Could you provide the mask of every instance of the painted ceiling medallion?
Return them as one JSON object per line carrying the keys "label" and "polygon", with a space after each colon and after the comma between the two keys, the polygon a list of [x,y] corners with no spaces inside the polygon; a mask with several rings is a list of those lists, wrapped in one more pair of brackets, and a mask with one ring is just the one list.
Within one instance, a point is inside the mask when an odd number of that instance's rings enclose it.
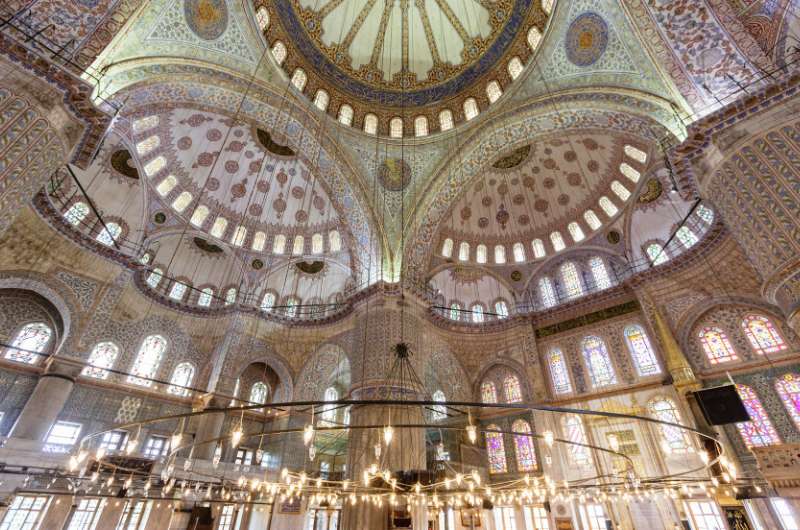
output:
{"label": "painted ceiling medallion", "polygon": [[316,274],[322,271],[324,267],[324,261],[314,261],[310,262],[306,261],[300,261],[295,264],[297,268],[301,271],[306,274]]}
{"label": "painted ceiling medallion", "polygon": [[663,186],[660,180],[654,177],[647,181],[645,189],[639,197],[638,202],[642,204],[648,204],[658,199],[661,195],[663,191]]}
{"label": "painted ceiling medallion", "polygon": [[215,40],[222,36],[227,28],[228,22],[228,10],[225,0],[185,0],[184,5],[184,14],[187,24],[194,33],[200,38],[208,41]]}
{"label": "painted ceiling medallion", "polygon": [[397,158],[386,158],[379,167],[378,172],[378,177],[381,184],[387,191],[402,191],[408,185],[411,180],[412,175],[410,166],[404,160]]}
{"label": "painted ceiling medallion", "polygon": [[132,179],[139,179],[139,173],[133,163],[132,157],[129,151],[125,149],[121,149],[114,152],[111,156],[111,164],[114,169],[120,173]]}
{"label": "painted ceiling medallion", "polygon": [[292,35],[292,43],[309,64],[315,65],[318,73],[341,90],[366,101],[396,107],[407,105],[425,105],[456,95],[496,66],[513,43],[520,29],[524,26],[535,0],[498,0],[477,2],[456,0],[400,1],[356,0],[275,0],[272,4],[287,35]]}
{"label": "painted ceiling medallion", "polygon": [[608,27],[604,19],[599,15],[593,12],[587,12],[580,15],[573,21],[568,29],[565,40],[566,54],[568,59],[577,66],[584,67],[590,66],[597,62],[606,50],[609,38]]}
{"label": "painted ceiling medallion", "polygon": [[526,160],[531,151],[531,145],[529,144],[518,148],[494,162],[492,166],[497,169],[510,169],[518,166]]}

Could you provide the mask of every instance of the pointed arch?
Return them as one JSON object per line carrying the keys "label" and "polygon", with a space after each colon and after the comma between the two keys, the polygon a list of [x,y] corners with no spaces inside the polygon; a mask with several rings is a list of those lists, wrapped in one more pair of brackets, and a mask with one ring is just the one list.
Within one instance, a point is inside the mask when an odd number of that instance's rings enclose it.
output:
{"label": "pointed arch", "polygon": [[521,418],[513,422],[512,427],[515,449],[516,463],[518,472],[527,472],[534,471],[537,466],[536,456],[533,443],[533,439],[531,435],[532,431],[529,423]]}
{"label": "pointed arch", "polygon": [[[486,432],[485,434],[488,457],[489,471],[491,474],[506,473],[508,470],[503,435],[501,432]],[[492,424],[486,427],[486,431],[500,431],[497,425]]]}
{"label": "pointed arch", "polygon": [[746,422],[737,423],[736,426],[745,444],[748,448],[753,447],[760,447],[780,444],[781,440],[759,398],[755,391],[749,386],[740,384],[736,384],[736,389],[750,417],[750,421]]}
{"label": "pointed arch", "polygon": [[595,388],[616,384],[617,380],[611,359],[604,341],[600,337],[594,336],[589,336],[584,338],[581,344],[581,348],[592,385]]}
{"label": "pointed arch", "polygon": [[758,354],[762,354],[774,353],[786,350],[788,347],[780,334],[771,321],[765,316],[753,314],[748,314],[744,318],[741,324],[745,335],[754,351]]}
{"label": "pointed arch", "polygon": [[497,403],[498,401],[497,390],[495,384],[491,381],[484,381],[481,385],[481,401],[484,403]]}
{"label": "pointed arch", "polygon": [[780,377],[775,383],[776,391],[784,405],[788,414],[793,421],[797,430],[800,431],[800,374],[794,373],[789,373]]}
{"label": "pointed arch", "polygon": [[623,332],[628,349],[634,362],[635,367],[639,376],[647,376],[659,374],[661,370],[650,342],[645,331],[641,325],[635,324],[626,327]]}

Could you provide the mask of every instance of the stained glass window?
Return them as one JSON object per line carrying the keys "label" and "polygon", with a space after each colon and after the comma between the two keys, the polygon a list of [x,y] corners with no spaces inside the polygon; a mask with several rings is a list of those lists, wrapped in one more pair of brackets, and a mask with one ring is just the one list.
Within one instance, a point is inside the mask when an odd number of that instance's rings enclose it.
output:
{"label": "stained glass window", "polygon": [[702,204],[697,207],[695,211],[696,215],[706,223],[710,225],[713,224],[714,218],[714,211]]}
{"label": "stained glass window", "polygon": [[574,464],[579,465],[585,465],[590,462],[589,453],[587,447],[575,444],[587,444],[586,436],[581,418],[574,414],[564,417],[563,422],[565,434],[565,438],[573,442],[568,445],[569,453]]}
{"label": "stained glass window", "polygon": [[390,120],[389,129],[390,137],[395,138],[402,138],[403,134],[403,126],[404,124],[402,118],[398,117],[395,117]]}
{"label": "stained glass window", "polygon": [[[671,400],[664,398],[657,398],[649,403],[648,407],[650,414],[653,418],[658,420],[672,423],[681,424],[681,418],[675,405]],[[659,425],[664,447],[675,453],[685,453],[688,448],[687,440],[682,430],[676,427],[665,425]]]}
{"label": "stained glass window", "polygon": [[526,258],[525,253],[524,244],[518,242],[513,245],[513,254],[515,262],[524,262]]}
{"label": "stained glass window", "polygon": [[317,108],[322,111],[326,111],[330,100],[328,93],[324,90],[320,89],[315,93],[314,103]]}
{"label": "stained glass window", "polygon": [[200,294],[198,298],[198,305],[204,307],[210,306],[212,300],[213,294],[213,288],[207,287],[202,289]]}
{"label": "stained glass window", "polygon": [[266,384],[262,382],[255,382],[251,388],[249,397],[249,401],[253,404],[264,404],[267,402],[268,388]]}
{"label": "stained glass window", "polygon": [[471,309],[472,313],[472,321],[475,323],[482,323],[484,320],[484,307],[480,304],[474,304]]}
{"label": "stained glass window", "polygon": [[152,135],[144,140],[139,142],[136,147],[139,155],[142,156],[147,154],[160,145],[160,137],[156,135]]}
{"label": "stained glass window", "polygon": [[517,467],[517,472],[527,472],[535,470],[536,466],[536,458],[533,443],[533,438],[527,434],[532,432],[529,424],[525,420],[519,419],[512,424],[512,432],[521,434],[515,434],[514,438]]}
{"label": "stained glass window", "polygon": [[747,315],[742,322],[744,333],[755,351],[759,354],[773,353],[786,350],[787,346],[775,327],[769,319],[763,316],[757,315]]}
{"label": "stained glass window", "polygon": [[266,240],[266,233],[262,231],[257,231],[254,236],[251,246],[252,250],[259,252],[263,251],[265,246]]}
{"label": "stained glass window", "polygon": [[628,200],[630,196],[630,191],[618,181],[614,180],[611,184],[611,189],[623,202]]}
{"label": "stained glass window", "polygon": [[470,97],[464,101],[463,105],[464,115],[467,120],[471,120],[478,116],[479,112],[477,101],[474,98]]}
{"label": "stained glass window", "polygon": [[414,123],[415,135],[418,137],[423,137],[428,135],[428,122],[426,116],[419,116],[415,118]]}
{"label": "stained glass window", "polygon": [[640,376],[648,376],[660,373],[661,371],[648,338],[643,328],[639,325],[630,325],[625,328],[624,335],[635,366],[637,371]]}
{"label": "stained glass window", "polygon": [[222,238],[226,230],[228,222],[224,217],[219,216],[215,219],[214,223],[211,228],[210,233],[213,237]]}
{"label": "stained glass window", "polygon": [[630,180],[635,183],[638,182],[641,175],[640,172],[631,167],[629,164],[623,162],[620,166],[620,172]]}
{"label": "stained glass window", "polygon": [[624,145],[624,153],[631,158],[641,163],[645,163],[647,159],[647,156],[645,152],[633,146],[629,145]]}
{"label": "stained glass window", "polygon": [[440,129],[442,131],[446,131],[452,129],[454,125],[452,112],[448,108],[439,113],[439,117]]}
{"label": "stained glass window", "polygon": [[286,299],[285,306],[284,310],[287,317],[293,318],[297,316],[298,312],[298,307],[300,304],[300,300],[294,297],[290,297]]}
{"label": "stained glass window", "polygon": [[260,6],[256,12],[256,20],[259,27],[262,32],[269,26],[270,21],[269,12],[264,6]]}
{"label": "stained glass window", "polygon": [[521,389],[518,377],[514,375],[509,375],[504,378],[503,384],[506,402],[511,403],[517,403],[522,401]]}
{"label": "stained glass window", "polygon": [[563,353],[559,348],[555,348],[550,351],[548,361],[550,372],[554,390],[557,394],[567,393],[572,392],[571,382]]}
{"label": "stained glass window", "polygon": [[598,202],[600,207],[608,217],[612,217],[617,214],[618,210],[612,201],[605,196],[601,196]]}
{"label": "stained glass window", "polygon": [[652,243],[646,247],[646,252],[648,257],[653,265],[659,265],[668,261],[669,260],[669,256],[660,244],[656,243]]}
{"label": "stained glass window", "polygon": [[156,188],[156,191],[162,196],[166,196],[177,184],[177,178],[172,175],[169,175],[160,182]]}
{"label": "stained glass window", "polygon": [[20,329],[5,354],[5,358],[13,361],[31,364],[35,364],[41,356],[36,353],[43,353],[52,337],[52,330],[47,324],[40,322],[35,322],[27,324]]}
{"label": "stained glass window", "polygon": [[166,158],[162,156],[159,156],[149,162],[144,166],[144,170],[147,175],[151,177],[156,174],[163,169],[166,165]]}
{"label": "stained glass window", "polygon": [[481,264],[485,264],[487,261],[488,251],[486,245],[482,244],[478,244],[476,248],[476,261]]}
{"label": "stained glass window", "polygon": [[546,254],[545,246],[541,239],[534,239],[531,244],[535,259],[543,258]]}
{"label": "stained glass window", "polygon": [[339,109],[338,117],[338,121],[344,125],[348,126],[352,125],[352,121],[354,116],[354,112],[352,107],[347,104],[342,104]]}
{"label": "stained glass window", "polygon": [[589,209],[584,212],[584,219],[589,226],[592,230],[596,230],[602,226],[602,224],[598,216],[593,210]]}
{"label": "stained glass window", "polygon": [[231,305],[236,302],[237,292],[236,288],[229,288],[226,293],[225,300],[225,305]]}
{"label": "stained glass window", "polygon": [[568,224],[568,230],[574,242],[579,242],[581,241],[586,237],[582,229],[578,223],[573,221]]}
{"label": "stained glass window", "polygon": [[[507,465],[504,445],[503,434],[499,432],[486,432],[486,441],[489,464],[489,473],[507,473]],[[496,431],[500,429],[497,425],[490,425],[486,427],[486,431]]]}
{"label": "stained glass window", "polygon": [[[447,418],[447,407],[444,405],[432,405],[432,417],[434,421],[439,421]],[[433,393],[432,397],[432,401],[439,403],[446,403],[446,398],[444,394],[441,390],[438,390]]]}
{"label": "stained glass window", "polygon": [[167,343],[165,338],[159,335],[150,335],[144,339],[127,380],[131,383],[142,386],[152,386],[151,379],[155,377],[160,362],[166,349]]}
{"label": "stained glass window", "polygon": [[189,387],[194,377],[195,369],[192,363],[184,362],[177,365],[173,372],[168,389],[168,392],[175,395],[184,396],[188,395],[189,389],[183,387]]}
{"label": "stained glass window", "polygon": [[506,264],[506,248],[502,245],[496,245],[494,251],[494,260],[496,264]]}
{"label": "stained glass window", "polygon": [[456,321],[460,320],[461,312],[461,308],[460,304],[456,303],[452,303],[450,306],[450,319]]}
{"label": "stained glass window", "polygon": [[775,386],[776,390],[782,401],[789,415],[794,422],[797,429],[800,430],[800,375],[795,373],[790,373],[782,376],[776,381]]}
{"label": "stained glass window", "polygon": [[508,306],[504,300],[500,300],[495,303],[495,311],[497,318],[503,319],[509,316]]}
{"label": "stained glass window", "polygon": [[554,288],[551,279],[548,277],[542,277],[539,281],[539,294],[541,302],[545,308],[553,307],[557,302]]}
{"label": "stained glass window", "polygon": [[112,368],[119,353],[119,349],[113,342],[99,342],[93,349],[87,361],[87,366],[83,368],[81,374],[85,376],[101,379],[106,379],[109,374],[108,369]]}
{"label": "stained glass window", "polygon": [[89,212],[89,207],[86,203],[80,202],[76,202],[70,207],[64,215],[66,221],[70,224],[74,226],[78,225],[85,219]]}
{"label": "stained glass window", "polygon": [[470,253],[470,248],[469,243],[465,242],[461,242],[459,246],[459,250],[458,259],[461,261],[468,261]]}
{"label": "stained glass window", "polygon": [[294,239],[292,250],[292,255],[302,255],[304,252],[304,237],[301,235],[297,235]]}
{"label": "stained glass window", "polygon": [[675,236],[687,250],[699,241],[698,237],[691,229],[686,226],[682,226],[676,231]]}
{"label": "stained glass window", "polygon": [[136,133],[140,133],[144,131],[148,130],[156,126],[159,122],[159,116],[148,116],[143,118],[138,119],[133,122],[133,131]]}
{"label": "stained glass window", "polygon": [[285,250],[286,242],[286,237],[282,234],[277,234],[273,240],[273,248],[272,250],[274,254],[283,254]]}
{"label": "stained glass window", "polygon": [[[324,406],[320,413],[322,425],[333,425],[336,419],[336,406]],[[333,402],[339,400],[339,392],[333,387],[328,387],[324,393],[323,400],[326,402]]]}
{"label": "stained glass window", "polygon": [[292,85],[298,90],[302,92],[304,90],[307,80],[307,76],[303,69],[297,68],[293,73],[291,80]]}
{"label": "stained glass window", "polygon": [[108,246],[112,246],[117,239],[121,235],[122,229],[120,225],[114,222],[110,222],[106,224],[105,228],[102,228],[99,234],[97,235],[96,240],[102,244]]}
{"label": "stained glass window", "polygon": [[483,403],[497,403],[498,400],[497,395],[497,391],[494,383],[490,381],[484,381],[481,386],[481,399]]}
{"label": "stained glass window", "polygon": [[555,251],[558,252],[562,250],[566,247],[562,236],[560,232],[556,231],[550,234],[551,243]]}
{"label": "stained glass window", "polygon": [[595,289],[602,290],[611,287],[611,282],[604,260],[598,256],[594,256],[589,261],[589,265],[595,284]]}
{"label": "stained glass window", "polygon": [[763,407],[757,395],[753,389],[745,385],[737,384],[736,389],[750,417],[750,421],[738,423],[736,425],[747,447],[757,447],[780,444],[781,440],[774,427],[766,411]]}
{"label": "stained glass window", "polygon": [[600,387],[618,383],[617,382],[612,363],[605,344],[603,340],[596,336],[590,336],[583,339],[582,344],[582,351],[593,387]]}
{"label": "stained glass window", "polygon": [[204,205],[200,205],[195,208],[192,214],[190,219],[190,223],[195,226],[200,227],[203,223],[209,214],[209,209]]}
{"label": "stained glass window", "polygon": [[287,55],[287,50],[285,45],[281,41],[277,41],[272,48],[272,53],[275,60],[280,66],[285,60]]}
{"label": "stained glass window", "polygon": [[541,41],[542,37],[541,31],[536,27],[532,26],[529,31],[527,36],[527,40],[529,45],[531,49],[535,51],[538,47],[538,46]]}
{"label": "stained glass window", "polygon": [[568,299],[580,296],[583,294],[583,288],[579,274],[576,265],[572,262],[566,262],[560,267],[560,271],[564,288],[564,293]]}
{"label": "stained glass window", "polygon": [[368,134],[375,135],[377,134],[378,120],[377,116],[370,113],[365,115],[363,125],[364,132]]}
{"label": "stained glass window", "polygon": [[243,246],[247,236],[247,228],[243,226],[238,226],[234,231],[234,233],[231,239],[231,243],[235,246],[239,247]]}
{"label": "stained glass window", "polygon": [[449,238],[448,238],[444,240],[442,247],[442,256],[448,258],[452,256],[453,246],[453,240]]}
{"label": "stained glass window", "polygon": [[169,297],[174,300],[178,300],[178,301],[182,300],[187,290],[187,285],[183,283],[175,281],[173,284],[169,294]]}
{"label": "stained glass window", "polygon": [[320,254],[323,252],[324,244],[323,236],[319,233],[315,233],[312,237],[312,245],[311,252],[314,254]]}
{"label": "stained glass window", "polygon": [[502,95],[502,90],[499,84],[495,79],[487,84],[486,91],[487,97],[491,103],[496,102]]}
{"label": "stained glass window", "polygon": [[737,360],[738,356],[724,331],[715,327],[706,327],[701,330],[699,337],[702,347],[711,364],[715,364]]}
{"label": "stained glass window", "polygon": [[330,252],[337,252],[341,250],[341,238],[339,232],[336,230],[332,230],[329,234],[329,248]]}
{"label": "stained glass window", "polygon": [[272,310],[276,302],[276,296],[273,292],[268,292],[264,294],[261,302],[260,309],[267,312]]}
{"label": "stained glass window", "polygon": [[155,289],[159,284],[163,276],[163,271],[159,268],[154,268],[148,276],[146,282],[150,288]]}
{"label": "stained glass window", "polygon": [[519,57],[514,56],[508,63],[507,68],[509,74],[513,80],[517,79],[522,72],[524,67]]}

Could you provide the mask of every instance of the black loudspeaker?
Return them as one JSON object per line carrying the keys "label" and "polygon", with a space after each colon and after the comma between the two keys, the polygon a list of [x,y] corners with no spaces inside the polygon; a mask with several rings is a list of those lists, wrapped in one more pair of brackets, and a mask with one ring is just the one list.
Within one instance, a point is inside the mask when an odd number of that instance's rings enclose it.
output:
{"label": "black loudspeaker", "polygon": [[701,390],[694,393],[695,396],[706,420],[711,425],[722,425],[749,421],[750,417],[734,385],[723,386]]}

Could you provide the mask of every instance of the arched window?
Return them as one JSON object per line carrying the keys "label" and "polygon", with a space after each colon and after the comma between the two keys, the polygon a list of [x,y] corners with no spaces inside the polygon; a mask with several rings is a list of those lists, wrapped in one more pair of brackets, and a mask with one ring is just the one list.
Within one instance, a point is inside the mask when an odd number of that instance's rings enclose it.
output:
{"label": "arched window", "polygon": [[144,140],[140,141],[136,146],[137,151],[140,156],[143,156],[149,153],[160,145],[160,137],[156,135],[152,135]]}
{"label": "arched window", "polygon": [[513,254],[515,262],[519,263],[524,262],[526,258],[525,253],[524,244],[518,242],[513,245]]}
{"label": "arched window", "polygon": [[560,272],[564,289],[565,296],[568,298],[574,298],[583,295],[583,288],[577,267],[574,262],[565,262],[560,268]]}
{"label": "arched window", "polygon": [[152,128],[159,124],[159,117],[154,115],[137,119],[132,123],[133,130],[136,134],[143,132]]}
{"label": "arched window", "polygon": [[210,306],[213,296],[214,292],[212,288],[207,287],[202,289],[200,294],[198,298],[198,305],[204,307]]}
{"label": "arched window", "polygon": [[773,353],[786,350],[787,346],[785,342],[772,323],[768,318],[758,315],[747,315],[742,322],[744,333],[756,353],[761,354]]}
{"label": "arched window", "polygon": [[573,221],[568,224],[568,230],[574,242],[579,242],[581,241],[586,237],[582,229],[578,223]]}
{"label": "arched window", "polygon": [[453,245],[453,240],[449,238],[448,238],[444,240],[442,247],[442,256],[448,258],[452,257]]}
{"label": "arched window", "polygon": [[34,364],[38,361],[40,356],[36,353],[43,353],[52,338],[52,330],[48,325],[42,322],[33,322],[25,325],[18,331],[12,342],[10,347],[6,350],[5,358],[13,361],[30,364]]}
{"label": "arched window", "polygon": [[428,119],[424,116],[417,116],[414,121],[415,135],[418,137],[423,137],[428,135]]}
{"label": "arched window", "polygon": [[303,69],[299,68],[296,68],[293,73],[291,80],[292,85],[299,91],[302,92],[304,89],[307,82],[307,76]]}
{"label": "arched window", "polygon": [[602,225],[601,221],[593,210],[589,209],[584,212],[584,219],[591,229],[595,230],[599,229]]}
{"label": "arched window", "polygon": [[522,401],[521,389],[519,380],[516,375],[510,374],[505,377],[503,383],[504,391],[507,404],[508,403],[517,403]]}
{"label": "arched window", "polygon": [[254,235],[251,247],[253,251],[259,252],[263,251],[266,243],[266,236],[265,232],[257,231]]}
{"label": "arched window", "polygon": [[[444,405],[437,405],[432,405],[432,419],[435,421],[439,421],[443,420],[447,418],[447,407]],[[440,390],[438,390],[433,393],[432,397],[432,401],[439,403],[445,403],[446,401],[445,394]]]}
{"label": "arched window", "polygon": [[292,250],[292,255],[302,255],[304,252],[304,237],[301,235],[297,235],[294,239]]}
{"label": "arched window", "polygon": [[120,225],[114,222],[110,222],[106,224],[105,228],[101,229],[100,233],[97,235],[96,240],[100,243],[107,246],[112,246],[117,239],[121,235],[122,229]]}
{"label": "arched window", "polygon": [[172,175],[168,175],[157,185],[156,190],[160,196],[164,196],[168,195],[171,190],[177,185],[177,178]]}
{"label": "arched window", "polygon": [[684,248],[688,249],[697,243],[699,239],[695,233],[689,227],[685,226],[681,226],[675,233],[676,238],[680,241]]}
{"label": "arched window", "polygon": [[659,374],[661,371],[654,353],[648,338],[642,326],[638,325],[629,325],[624,330],[624,334],[628,348],[630,352],[639,376],[647,376]]}
{"label": "arched window", "polygon": [[300,300],[295,297],[290,297],[286,299],[284,311],[286,316],[292,318],[296,317],[298,314],[298,308],[300,304]]}
{"label": "arched window", "polygon": [[486,89],[487,98],[489,99],[490,103],[496,102],[502,95],[502,90],[499,84],[496,80],[493,80],[487,84]]}
{"label": "arched window", "polygon": [[548,277],[541,277],[538,283],[540,300],[544,307],[547,308],[553,307],[557,302],[554,287],[550,278]]}
{"label": "arched window", "polygon": [[590,463],[590,458],[588,448],[584,446],[587,442],[585,431],[581,418],[573,413],[563,418],[563,425],[565,434],[565,438],[571,442],[568,446],[569,453],[573,464],[578,465],[586,465]]}
{"label": "arched window", "polygon": [[469,260],[470,248],[469,243],[465,242],[461,242],[459,246],[459,253],[458,257],[460,261],[465,261]]}
{"label": "arched window", "polygon": [[106,379],[109,374],[108,369],[112,368],[119,353],[119,348],[113,342],[101,342],[96,345],[91,352],[87,362],[88,366],[84,367],[81,373],[82,375],[99,379]]}
{"label": "arched window", "polygon": [[541,239],[534,239],[531,243],[533,252],[534,254],[534,258],[537,259],[544,257],[546,253],[544,244]]}
{"label": "arched window", "polygon": [[739,359],[725,332],[718,328],[714,327],[706,327],[701,330],[698,336],[702,347],[710,363],[715,364],[733,361]]}
{"label": "arched window", "polygon": [[800,375],[793,373],[789,373],[780,377],[775,383],[775,388],[785,407],[787,412],[794,422],[797,429],[800,430]]}
{"label": "arched window", "polygon": [[352,125],[354,114],[353,108],[347,104],[342,104],[339,109],[338,116],[338,121],[342,124],[348,126]]}
{"label": "arched window", "polygon": [[551,243],[555,251],[558,252],[562,250],[566,247],[562,236],[559,231],[555,231],[550,234]]}
{"label": "arched window", "polygon": [[495,385],[492,381],[484,381],[481,385],[481,402],[489,404],[494,403],[498,403],[497,392]]}
{"label": "arched window", "polygon": [[[648,409],[652,417],[658,420],[677,424],[681,424],[681,418],[675,405],[671,400],[664,398],[658,398],[651,401],[648,405]],[[683,453],[687,452],[688,447],[688,442],[682,430],[679,428],[667,425],[659,425],[663,442],[662,446],[670,452],[675,453]]]}
{"label": "arched window", "polygon": [[503,319],[508,318],[509,314],[508,306],[506,302],[502,300],[498,300],[495,304],[495,311],[497,318]]}
{"label": "arched window", "polygon": [[262,32],[268,28],[270,21],[268,10],[263,6],[262,6],[257,9],[256,14],[256,20],[259,28]]}
{"label": "arched window", "polygon": [[477,263],[482,264],[487,263],[488,257],[488,251],[486,245],[482,244],[478,244],[476,248],[476,259]]}
{"label": "arched window", "polygon": [[461,314],[461,308],[460,304],[454,302],[450,306],[450,319],[456,321],[460,320]]}
{"label": "arched window", "polygon": [[620,172],[626,177],[633,182],[637,183],[641,175],[640,172],[631,167],[628,163],[623,162],[620,166]]}
{"label": "arched window", "polygon": [[195,208],[190,219],[190,223],[195,226],[200,227],[203,223],[209,214],[209,209],[204,205],[200,205]]}
{"label": "arched window", "polygon": [[157,288],[163,276],[163,271],[159,268],[154,268],[150,273],[147,278],[146,282],[149,287],[153,289]]}
{"label": "arched window", "polygon": [[597,388],[618,383],[616,377],[610,357],[605,344],[603,340],[596,336],[590,336],[583,339],[582,344],[582,351],[593,387]]}
{"label": "arched window", "polygon": [[540,30],[536,27],[532,26],[528,32],[527,37],[527,41],[531,49],[535,51],[538,47],[542,39],[542,34]]}
{"label": "arched window", "polygon": [[158,156],[146,164],[143,169],[148,176],[151,177],[153,176],[163,169],[166,165],[166,158],[163,156]]}
{"label": "arched window", "polygon": [[517,468],[517,472],[525,472],[534,471],[536,467],[536,458],[534,449],[532,436],[530,436],[531,428],[527,421],[519,419],[512,423],[512,432],[519,433],[514,435],[514,440]]}
{"label": "arched window", "polygon": [[474,304],[471,309],[472,313],[472,321],[475,323],[482,323],[484,320],[484,307],[480,304]]}
{"label": "arched window", "polygon": [[176,198],[173,202],[172,206],[175,211],[179,213],[183,212],[192,200],[192,194],[186,191],[182,191]]}
{"label": "arched window", "polygon": [[182,300],[187,290],[187,285],[179,281],[175,281],[172,285],[169,295],[171,299],[178,301]]}
{"label": "arched window", "polygon": [[553,387],[556,394],[572,393],[572,387],[565,359],[562,351],[558,348],[553,348],[548,355],[548,363]]}
{"label": "arched window", "polygon": [[630,196],[630,191],[618,181],[614,180],[611,184],[611,189],[623,202],[628,200]]}
{"label": "arched window", "polygon": [[330,252],[339,252],[341,249],[341,238],[339,232],[336,230],[332,230],[329,234],[329,248]]}
{"label": "arched window", "polygon": [[519,57],[514,56],[509,62],[507,66],[508,73],[513,80],[517,79],[522,72],[524,67]]}
{"label": "arched window", "polygon": [[550,15],[552,11],[554,0],[542,0],[542,8],[544,12],[548,15]]}
{"label": "arched window", "polygon": [[163,336],[157,335],[151,335],[145,338],[140,348],[131,370],[131,373],[126,380],[130,383],[148,387],[152,385],[152,380],[155,376],[167,346],[166,340]]}
{"label": "arched window", "polygon": [[370,113],[365,115],[363,125],[364,132],[368,134],[375,135],[377,134],[378,123],[378,119],[376,115]]}
{"label": "arched window", "polygon": [[272,250],[274,254],[283,254],[285,251],[286,241],[286,237],[282,234],[277,234],[273,240],[273,246]]}
{"label": "arched window", "polygon": [[494,260],[496,264],[506,264],[506,248],[502,245],[496,245],[494,249]]}
{"label": "arched window", "polygon": [[395,138],[403,138],[403,119],[399,117],[395,117],[390,120],[389,127],[389,131],[390,137]]}
{"label": "arched window", "polygon": [[594,256],[589,261],[589,265],[595,284],[595,289],[602,290],[611,287],[611,282],[604,260],[598,256]]}
{"label": "arched window", "polygon": [[445,109],[440,112],[438,117],[439,119],[440,131],[446,131],[452,129],[454,125],[452,112],[448,109]]}
{"label": "arched window", "polygon": [[247,234],[247,230],[245,226],[240,226],[235,229],[232,239],[231,237],[231,243],[235,246],[240,247],[244,244]]}
{"label": "arched window", "polygon": [[261,310],[267,312],[271,311],[274,306],[276,302],[276,295],[272,292],[268,292],[264,294],[260,307]]}
{"label": "arched window", "polygon": [[89,213],[89,206],[83,202],[75,202],[64,214],[65,219],[70,225],[75,226],[79,225],[87,216]]}
{"label": "arched window", "polygon": [[[503,434],[499,432],[486,432],[485,436],[488,456],[489,472],[493,474],[507,472],[507,464],[503,438]],[[493,424],[486,427],[486,431],[498,431],[499,427]]]}
{"label": "arched window", "polygon": [[463,109],[466,120],[471,120],[478,116],[479,112],[477,101],[474,98],[470,97],[464,101],[463,105]]}
{"label": "arched window", "polygon": [[650,243],[646,248],[646,253],[649,259],[653,265],[659,265],[665,263],[669,261],[669,257],[666,252],[660,244],[656,243]]}
{"label": "arched window", "polygon": [[[250,404],[262,404],[262,405],[267,403],[268,389],[267,385],[260,381],[253,384],[251,388],[249,396],[249,400]],[[262,408],[257,410],[263,410]]]}
{"label": "arched window", "polygon": [[227,227],[227,221],[224,217],[219,216],[215,220],[209,233],[214,237],[221,239],[223,237]]}
{"label": "arched window", "polygon": [[748,448],[756,446],[757,447],[780,444],[781,440],[774,427],[767,413],[754,390],[746,385],[737,384],[736,389],[750,417],[750,421],[736,424],[744,442]]}
{"label": "arched window", "polygon": [[605,196],[601,196],[598,202],[600,207],[608,217],[612,217],[617,214],[618,210],[612,201]]}
{"label": "arched window", "polygon": [[696,215],[704,222],[709,225],[713,224],[714,218],[714,212],[709,208],[702,204],[700,204],[695,211]]}
{"label": "arched window", "polygon": [[225,298],[225,304],[226,306],[231,305],[236,302],[237,292],[236,288],[231,287],[227,290]]}
{"label": "arched window", "polygon": [[647,160],[647,156],[645,152],[633,146],[629,145],[624,145],[624,151],[625,155],[631,158],[640,163],[644,164]]}
{"label": "arched window", "polygon": [[168,393],[181,396],[186,396],[190,393],[188,388],[191,384],[195,373],[195,368],[191,363],[183,362],[176,366],[173,372],[168,389]]}
{"label": "arched window", "polygon": [[322,111],[326,111],[330,100],[328,93],[324,90],[320,89],[315,93],[314,103],[317,108]]}
{"label": "arched window", "polygon": [[[336,410],[335,406],[324,406],[320,412],[321,420],[321,424],[330,426],[334,424],[336,420]],[[329,387],[324,391],[323,401],[328,402],[336,402],[339,398],[339,392],[333,387]]]}
{"label": "arched window", "polygon": [[311,250],[312,254],[320,254],[323,252],[324,242],[322,234],[318,233],[312,234],[312,246]]}

